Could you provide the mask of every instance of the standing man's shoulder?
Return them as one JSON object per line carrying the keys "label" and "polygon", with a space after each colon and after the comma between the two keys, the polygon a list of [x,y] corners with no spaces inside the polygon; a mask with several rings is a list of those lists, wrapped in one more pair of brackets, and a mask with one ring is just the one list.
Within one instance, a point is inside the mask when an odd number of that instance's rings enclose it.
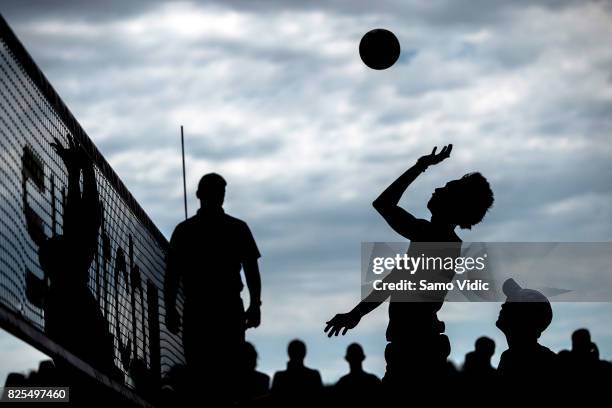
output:
{"label": "standing man's shoulder", "polygon": [[229,223],[229,224],[239,228],[247,228],[248,230],[248,224],[244,221],[238,218],[233,216],[226,213],[224,214],[225,222]]}
{"label": "standing man's shoulder", "polygon": [[179,222],[174,229],[173,233],[172,234],[172,238],[176,238],[182,235],[183,234],[187,233],[192,229],[196,222],[196,216],[192,216],[183,221]]}
{"label": "standing man's shoulder", "polygon": [[224,221],[231,231],[235,234],[244,239],[249,239],[254,240],[251,230],[246,222],[236,217],[232,216],[228,214],[224,214]]}
{"label": "standing man's shoulder", "polygon": [[261,256],[254,237],[246,222],[242,220],[227,214],[224,214],[225,222],[230,226],[229,230],[231,230],[233,235],[233,239],[235,239],[238,245],[239,256],[241,260],[257,259]]}

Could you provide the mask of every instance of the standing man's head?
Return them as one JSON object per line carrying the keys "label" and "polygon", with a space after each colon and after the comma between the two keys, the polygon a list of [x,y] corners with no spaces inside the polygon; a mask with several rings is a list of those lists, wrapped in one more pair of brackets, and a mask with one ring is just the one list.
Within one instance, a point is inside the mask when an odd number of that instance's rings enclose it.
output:
{"label": "standing man's head", "polygon": [[305,343],[300,340],[296,339],[290,342],[288,346],[288,352],[289,360],[296,363],[302,363],[306,355],[306,347]]}
{"label": "standing man's head", "polygon": [[360,369],[364,360],[365,360],[365,355],[363,350],[360,344],[356,343],[351,343],[347,348],[346,352],[345,359],[349,364],[351,371],[355,369]]}
{"label": "standing man's head", "polygon": [[512,279],[508,279],[503,285],[503,291],[507,298],[500,311],[496,326],[506,335],[507,339],[519,339],[532,342],[536,342],[544,330],[548,327],[552,320],[553,315],[551,306],[547,298],[540,292],[535,290],[522,288]]}
{"label": "standing man's head", "polygon": [[460,226],[461,228],[468,229],[482,221],[486,213],[492,205],[494,200],[493,193],[487,180],[482,174],[477,172],[465,174],[462,178],[448,182],[445,186],[437,188],[432,195],[427,205],[433,217],[440,219],[448,223]]}
{"label": "standing man's head", "polygon": [[225,196],[225,189],[227,184],[224,178],[220,175],[216,173],[208,173],[201,178],[198,184],[198,188],[196,194],[197,197],[200,201],[201,207],[206,208],[222,208]]}

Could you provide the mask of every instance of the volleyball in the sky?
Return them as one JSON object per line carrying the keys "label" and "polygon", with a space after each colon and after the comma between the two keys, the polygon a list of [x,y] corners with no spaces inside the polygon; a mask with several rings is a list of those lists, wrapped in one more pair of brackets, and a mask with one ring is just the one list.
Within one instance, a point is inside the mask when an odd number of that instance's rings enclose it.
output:
{"label": "volleyball in the sky", "polygon": [[400,55],[400,44],[397,38],[391,31],[381,28],[377,28],[366,33],[362,38],[359,45],[359,53],[362,60],[368,67],[377,70],[383,70],[392,66],[398,59]]}

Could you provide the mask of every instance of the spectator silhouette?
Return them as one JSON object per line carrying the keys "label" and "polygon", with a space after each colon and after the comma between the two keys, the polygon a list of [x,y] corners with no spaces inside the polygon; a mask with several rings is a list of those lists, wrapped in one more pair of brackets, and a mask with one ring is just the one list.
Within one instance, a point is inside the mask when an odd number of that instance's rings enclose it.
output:
{"label": "spectator silhouette", "polygon": [[[63,161],[68,173],[67,195],[63,213],[63,234],[46,239],[39,247],[38,254],[41,267],[49,278],[49,288],[44,300],[45,322],[45,330],[49,337],[77,356],[93,366],[109,375],[115,375],[113,339],[106,319],[103,315],[93,294],[88,287],[90,267],[96,252],[102,216],[93,164],[83,150],[68,134],[68,147],[64,148],[59,140],[55,139],[51,146]],[[57,368],[71,371],[63,362],[55,361]],[[82,191],[80,186],[82,173]]]}
{"label": "spectator silhouette", "polygon": [[552,320],[553,314],[551,306],[547,298],[539,291],[521,288],[512,278],[503,283],[503,292],[507,297],[506,302],[502,305],[496,325],[505,335],[508,345],[508,349],[502,353],[498,367],[498,372],[502,380],[509,385],[518,381],[528,386],[542,383],[530,382],[535,379],[547,381],[552,381],[556,374],[557,366],[556,354],[546,347],[539,344],[538,340],[542,332],[548,327]]}
{"label": "spectator silhouette", "polygon": [[337,383],[334,388],[336,400],[346,406],[357,405],[375,402],[379,396],[380,381],[378,377],[363,370],[362,364],[365,359],[365,355],[361,346],[357,343],[353,343],[347,347],[345,359],[349,363],[350,372],[342,377]]}
{"label": "spectator silhouette", "polygon": [[306,345],[301,341],[296,339],[290,342],[288,346],[288,353],[289,359],[286,370],[275,373],[272,385],[272,394],[276,401],[285,404],[289,404],[302,406],[306,403],[314,403],[320,396],[323,389],[320,373],[316,370],[308,368],[304,365],[304,361],[306,354]]}
{"label": "spectator silhouette", "polygon": [[61,385],[61,381],[57,378],[57,372],[55,366],[52,360],[42,360],[39,364],[38,370],[30,372],[29,381],[31,386],[40,386],[42,387],[57,386]]}
{"label": "spectator silhouette", "polygon": [[245,342],[244,346],[243,355],[244,372],[242,381],[243,385],[243,389],[241,391],[243,401],[251,401],[267,395],[270,390],[270,377],[264,373],[256,371],[258,355],[254,346],[249,342]]}
{"label": "spectator silhouette", "polygon": [[20,373],[11,372],[7,376],[5,381],[4,388],[11,387],[24,387],[29,386],[29,383],[27,378],[24,374]]}
{"label": "spectator silhouette", "polygon": [[[418,219],[398,205],[402,196],[411,183],[430,166],[438,164],[450,156],[452,145],[447,145],[437,155],[435,147],[431,154],[422,157],[395,181],[373,202],[373,206],[396,232],[411,241],[407,256],[418,257],[423,255],[456,258],[461,252],[461,241],[455,232],[455,227],[470,228],[479,223],[493,203],[493,194],[487,181],[480,173],[470,173],[435,190],[427,205],[431,213],[431,220]],[[422,298],[410,299],[405,292],[373,291],[350,312],[337,315],[327,322],[325,330],[329,336],[343,334],[357,325],[361,318],[379,306],[385,299],[390,298],[389,319],[386,336],[389,343],[385,351],[387,365],[383,383],[401,390],[409,379],[424,381],[430,378],[436,378],[447,371],[448,338],[442,334],[446,328],[437,316],[446,295],[446,291],[427,292]],[[424,270],[406,272],[395,269],[383,281],[394,281],[402,279],[420,279],[425,271],[429,280],[446,283],[453,281],[454,271]],[[430,243],[445,243],[436,246]]]}
{"label": "spectator silhouette", "polygon": [[573,332],[571,338],[572,346],[571,351],[563,350],[558,354],[563,376],[573,387],[579,384],[581,389],[591,388],[591,391],[596,391],[597,386],[596,381],[606,377],[605,369],[607,365],[604,361],[600,361],[598,348],[596,344],[592,342],[590,332],[585,328],[580,328]]}
{"label": "spectator silhouette", "polygon": [[572,354],[581,359],[587,360],[599,360],[599,353],[597,345],[591,341],[591,336],[589,330],[585,328],[581,328],[576,330],[572,333],[571,339],[572,343]]}
{"label": "spectator silhouette", "polygon": [[[199,182],[196,196],[200,199],[200,208],[196,215],[178,224],[173,233],[170,242],[165,283],[166,325],[171,332],[178,334],[181,321],[176,302],[179,283],[182,278],[185,297],[182,320],[182,336],[186,360],[188,382],[194,383],[186,389],[202,394],[203,389],[211,398],[228,402],[236,398],[236,380],[241,369],[240,362],[245,340],[245,329],[252,327],[258,327],[260,323],[260,301],[261,283],[257,260],[260,256],[256,243],[246,223],[225,213],[223,209],[226,186],[226,181],[219,174],[211,173],[203,176]],[[250,296],[250,307],[245,311],[240,294],[243,288],[240,273],[243,269]],[[205,383],[201,380],[203,366],[210,372]]]}
{"label": "spectator silhouette", "polygon": [[495,369],[491,363],[491,359],[495,351],[495,342],[490,337],[482,336],[476,340],[474,351],[468,352],[465,357],[465,361],[463,367],[463,372],[465,375],[479,379],[491,379],[495,374]]}
{"label": "spectator silhouette", "polygon": [[44,360],[39,363],[38,370],[30,370],[27,376],[21,373],[10,372],[7,376],[5,382],[4,387],[51,387],[62,386],[61,378],[58,377],[58,373],[52,360]]}

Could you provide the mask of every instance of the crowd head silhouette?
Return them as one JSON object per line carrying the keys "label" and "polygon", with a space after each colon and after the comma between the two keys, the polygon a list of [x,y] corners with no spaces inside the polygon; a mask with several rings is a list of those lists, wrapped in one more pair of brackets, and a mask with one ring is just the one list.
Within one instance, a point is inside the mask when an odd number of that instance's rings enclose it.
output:
{"label": "crowd head silhouette", "polygon": [[502,305],[496,325],[507,336],[526,338],[539,338],[541,334],[551,323],[553,316],[552,308],[548,300],[541,292],[531,289],[525,289],[521,287],[512,279],[508,279],[503,286],[503,290],[507,298],[506,302]]}
{"label": "crowd head silhouette", "polygon": [[591,342],[591,338],[590,333],[586,328],[581,328],[574,331],[571,338],[572,342],[572,352],[579,354],[588,354],[592,353],[594,344]]}
{"label": "crowd head silhouette", "polygon": [[257,366],[258,354],[253,344],[249,342],[245,342],[244,348],[244,352],[243,356],[245,368],[248,370],[254,370]]}
{"label": "crowd head silhouette", "polygon": [[474,346],[477,354],[489,359],[494,355],[495,351],[495,344],[494,340],[486,336],[482,336],[477,339]]}
{"label": "crowd head silhouette", "polygon": [[357,343],[351,343],[347,348],[345,358],[346,360],[351,366],[361,364],[365,360],[365,356],[362,346]]}
{"label": "crowd head silhouette", "polygon": [[303,362],[305,358],[307,351],[305,343],[299,339],[295,339],[290,342],[287,349],[288,356],[290,361],[297,362]]}

